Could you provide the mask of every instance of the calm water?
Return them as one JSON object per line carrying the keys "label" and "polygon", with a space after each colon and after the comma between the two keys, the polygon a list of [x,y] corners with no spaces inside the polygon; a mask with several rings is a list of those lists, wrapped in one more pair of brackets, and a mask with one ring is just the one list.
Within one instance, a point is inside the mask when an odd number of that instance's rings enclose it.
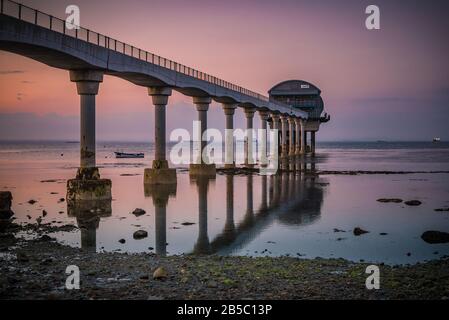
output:
{"label": "calm water", "polygon": [[[56,225],[75,224],[82,227],[79,231],[53,234],[60,242],[97,251],[157,252],[161,254],[204,253],[261,256],[292,255],[304,258],[325,257],[341,257],[356,261],[360,260],[390,263],[413,263],[437,258],[449,254],[449,245],[430,245],[421,240],[420,235],[427,230],[449,231],[449,212],[434,212],[434,208],[449,207],[449,174],[367,175],[350,176],[338,175],[323,175],[315,179],[302,175],[286,174],[274,177],[217,175],[216,179],[191,181],[185,169],[178,168],[178,184],[176,190],[145,190],[143,183],[143,170],[151,164],[152,145],[141,143],[97,143],[97,157],[102,177],[112,180],[113,199],[110,212],[99,216],[84,217],[73,211],[68,212],[66,202],[58,203],[58,199],[66,195],[66,180],[74,177],[78,163],[79,144],[75,143],[54,142],[38,143],[22,142],[18,143],[4,142],[0,144],[0,190],[10,190],[13,194],[13,209],[18,222],[32,222],[46,210],[49,214],[42,220]],[[319,143],[316,170],[331,170],[449,171],[449,143]],[[382,197],[422,200],[423,204],[418,207],[408,207],[402,204],[382,204],[375,200]],[[143,151],[149,156],[144,159],[114,159],[114,150]],[[140,229],[148,231],[150,237],[140,240],[133,240],[133,232]],[[352,236],[352,229],[358,226],[371,232],[360,237]],[[136,208],[143,208],[148,213],[138,218],[130,213]],[[33,206],[26,202],[31,199],[39,200]],[[334,232],[334,227],[348,232]],[[117,241],[122,238],[127,241],[123,245]],[[185,221],[193,224],[183,225]]]}

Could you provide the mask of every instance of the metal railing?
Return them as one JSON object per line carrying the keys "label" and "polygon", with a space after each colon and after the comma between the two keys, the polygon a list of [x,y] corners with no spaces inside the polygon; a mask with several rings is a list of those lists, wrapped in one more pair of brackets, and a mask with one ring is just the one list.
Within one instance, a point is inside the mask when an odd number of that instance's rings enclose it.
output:
{"label": "metal railing", "polygon": [[244,94],[263,101],[269,101],[268,97],[262,95],[242,87],[186,66],[176,62],[137,48],[133,46],[85,28],[79,26],[79,28],[66,28],[66,21],[13,1],[9,0],[0,0],[0,13],[58,32],[62,34],[94,44],[156,65],[218,86]]}

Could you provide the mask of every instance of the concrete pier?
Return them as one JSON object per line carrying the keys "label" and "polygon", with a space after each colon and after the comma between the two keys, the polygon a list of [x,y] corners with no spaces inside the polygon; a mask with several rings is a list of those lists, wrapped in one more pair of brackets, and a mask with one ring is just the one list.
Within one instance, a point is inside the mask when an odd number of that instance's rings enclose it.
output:
{"label": "concrete pier", "polygon": [[70,73],[70,80],[76,83],[77,91],[80,96],[80,165],[75,179],[68,180],[67,185],[67,201],[88,200],[108,200],[112,198],[111,191],[111,181],[107,179],[100,179],[100,175],[96,164],[95,107],[95,98],[99,90],[99,85],[103,80],[103,72],[95,70],[72,70]]}
{"label": "concrete pier", "polygon": [[222,104],[225,115],[226,120],[225,127],[225,168],[235,168],[234,147],[234,119],[233,119],[237,105],[235,104]]}
{"label": "concrete pier", "polygon": [[289,148],[287,142],[287,134],[288,120],[288,116],[284,115],[281,115],[281,156],[282,158],[286,158],[288,155],[288,150]]}
{"label": "concrete pier", "polygon": [[245,139],[244,150],[245,167],[251,168],[254,167],[253,148],[253,122],[254,116],[256,109],[254,108],[245,108],[244,111],[246,119],[247,129],[247,135]]}
{"label": "concrete pier", "polygon": [[295,143],[296,141],[295,150],[295,155],[299,156],[300,155],[301,155],[301,133],[301,121],[299,118],[295,118],[295,132],[296,136]]}
{"label": "concrete pier", "polygon": [[156,185],[173,184],[177,184],[176,174],[176,170],[169,168],[167,159],[166,158],[166,108],[168,100],[172,93],[171,88],[165,87],[153,87],[148,89],[148,94],[152,97],[152,101],[155,109],[154,123],[155,133],[154,131],[155,143],[155,158],[152,164],[152,168],[148,168],[144,170],[144,184],[152,184]]}
{"label": "concrete pier", "polygon": [[305,129],[305,124],[304,120],[300,120],[301,134],[301,147],[300,151],[301,155],[304,155],[306,152],[306,147],[307,139]]}
{"label": "concrete pier", "polygon": [[293,117],[289,117],[288,119],[289,125],[289,151],[288,155],[292,158],[295,154],[295,132],[294,134],[295,128],[295,120]]}
{"label": "concrete pier", "polygon": [[261,120],[261,126],[262,134],[260,144],[260,156],[259,163],[260,161],[260,166],[267,166],[268,164],[267,151],[267,121],[269,117],[269,112],[264,110],[258,112]]}
{"label": "concrete pier", "polygon": [[216,166],[212,163],[208,163],[210,159],[204,159],[207,157],[203,154],[207,144],[206,138],[204,135],[207,129],[207,112],[209,108],[211,101],[211,97],[193,97],[193,103],[195,104],[198,114],[198,120],[200,123],[200,139],[199,144],[200,148],[198,153],[198,157],[195,163],[190,164],[189,169],[189,174],[192,176],[216,176]]}

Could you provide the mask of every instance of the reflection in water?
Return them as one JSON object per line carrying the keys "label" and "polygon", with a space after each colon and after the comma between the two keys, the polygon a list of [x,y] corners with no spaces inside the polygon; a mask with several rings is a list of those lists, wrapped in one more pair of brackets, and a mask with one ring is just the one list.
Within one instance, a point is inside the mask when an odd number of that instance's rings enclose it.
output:
{"label": "reflection in water", "polygon": [[[211,253],[228,254],[243,247],[254,239],[271,224],[277,220],[284,224],[299,225],[315,221],[320,216],[324,195],[321,185],[315,184],[315,177],[310,170],[302,174],[293,172],[283,172],[270,177],[270,185],[268,190],[268,176],[262,176],[260,180],[261,184],[261,204],[256,212],[253,208],[253,175],[247,175],[247,207],[246,212],[242,220],[236,224],[234,221],[233,188],[234,177],[232,175],[226,176],[226,193],[227,205],[225,229],[209,243],[207,236],[207,224],[200,229],[204,236],[198,238],[204,240],[203,248],[207,246],[207,250],[200,253]],[[200,216],[205,215],[202,219],[207,219],[207,209],[200,210]],[[207,193],[199,197],[207,201]],[[193,252],[198,253],[198,244]],[[270,199],[268,204],[267,194]]]}
{"label": "reflection in water", "polygon": [[166,230],[166,208],[170,197],[176,197],[177,185],[175,184],[160,185],[144,184],[144,191],[145,197],[151,197],[153,200],[153,204],[155,208],[155,232],[156,254],[163,256],[165,256],[167,252],[166,247],[167,247]]}
{"label": "reflection in water", "polygon": [[81,249],[95,253],[97,248],[96,243],[96,233],[100,223],[100,218],[110,217],[112,212],[111,205],[111,200],[79,200],[75,201],[67,201],[67,212],[69,217],[75,217],[81,233]]}
{"label": "reflection in water", "polygon": [[194,247],[194,253],[199,254],[209,254],[211,251],[208,234],[208,197],[209,183],[213,178],[205,176],[200,176],[191,178],[191,183],[196,184],[197,188],[198,196],[198,209],[199,215],[198,224],[199,228],[198,233],[198,238]]}

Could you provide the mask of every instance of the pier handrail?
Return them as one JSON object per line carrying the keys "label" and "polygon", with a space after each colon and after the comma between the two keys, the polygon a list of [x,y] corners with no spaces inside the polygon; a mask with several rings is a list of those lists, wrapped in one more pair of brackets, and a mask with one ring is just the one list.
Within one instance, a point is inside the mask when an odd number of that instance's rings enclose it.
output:
{"label": "pier handrail", "polygon": [[179,63],[117,40],[83,27],[74,25],[73,26],[78,28],[70,29],[66,28],[66,21],[22,4],[11,0],[0,0],[0,13],[6,15],[46,28],[53,31],[109,49],[170,70],[184,74],[197,79],[205,81],[218,86],[244,94],[263,101],[269,101],[268,97],[237,85]]}

